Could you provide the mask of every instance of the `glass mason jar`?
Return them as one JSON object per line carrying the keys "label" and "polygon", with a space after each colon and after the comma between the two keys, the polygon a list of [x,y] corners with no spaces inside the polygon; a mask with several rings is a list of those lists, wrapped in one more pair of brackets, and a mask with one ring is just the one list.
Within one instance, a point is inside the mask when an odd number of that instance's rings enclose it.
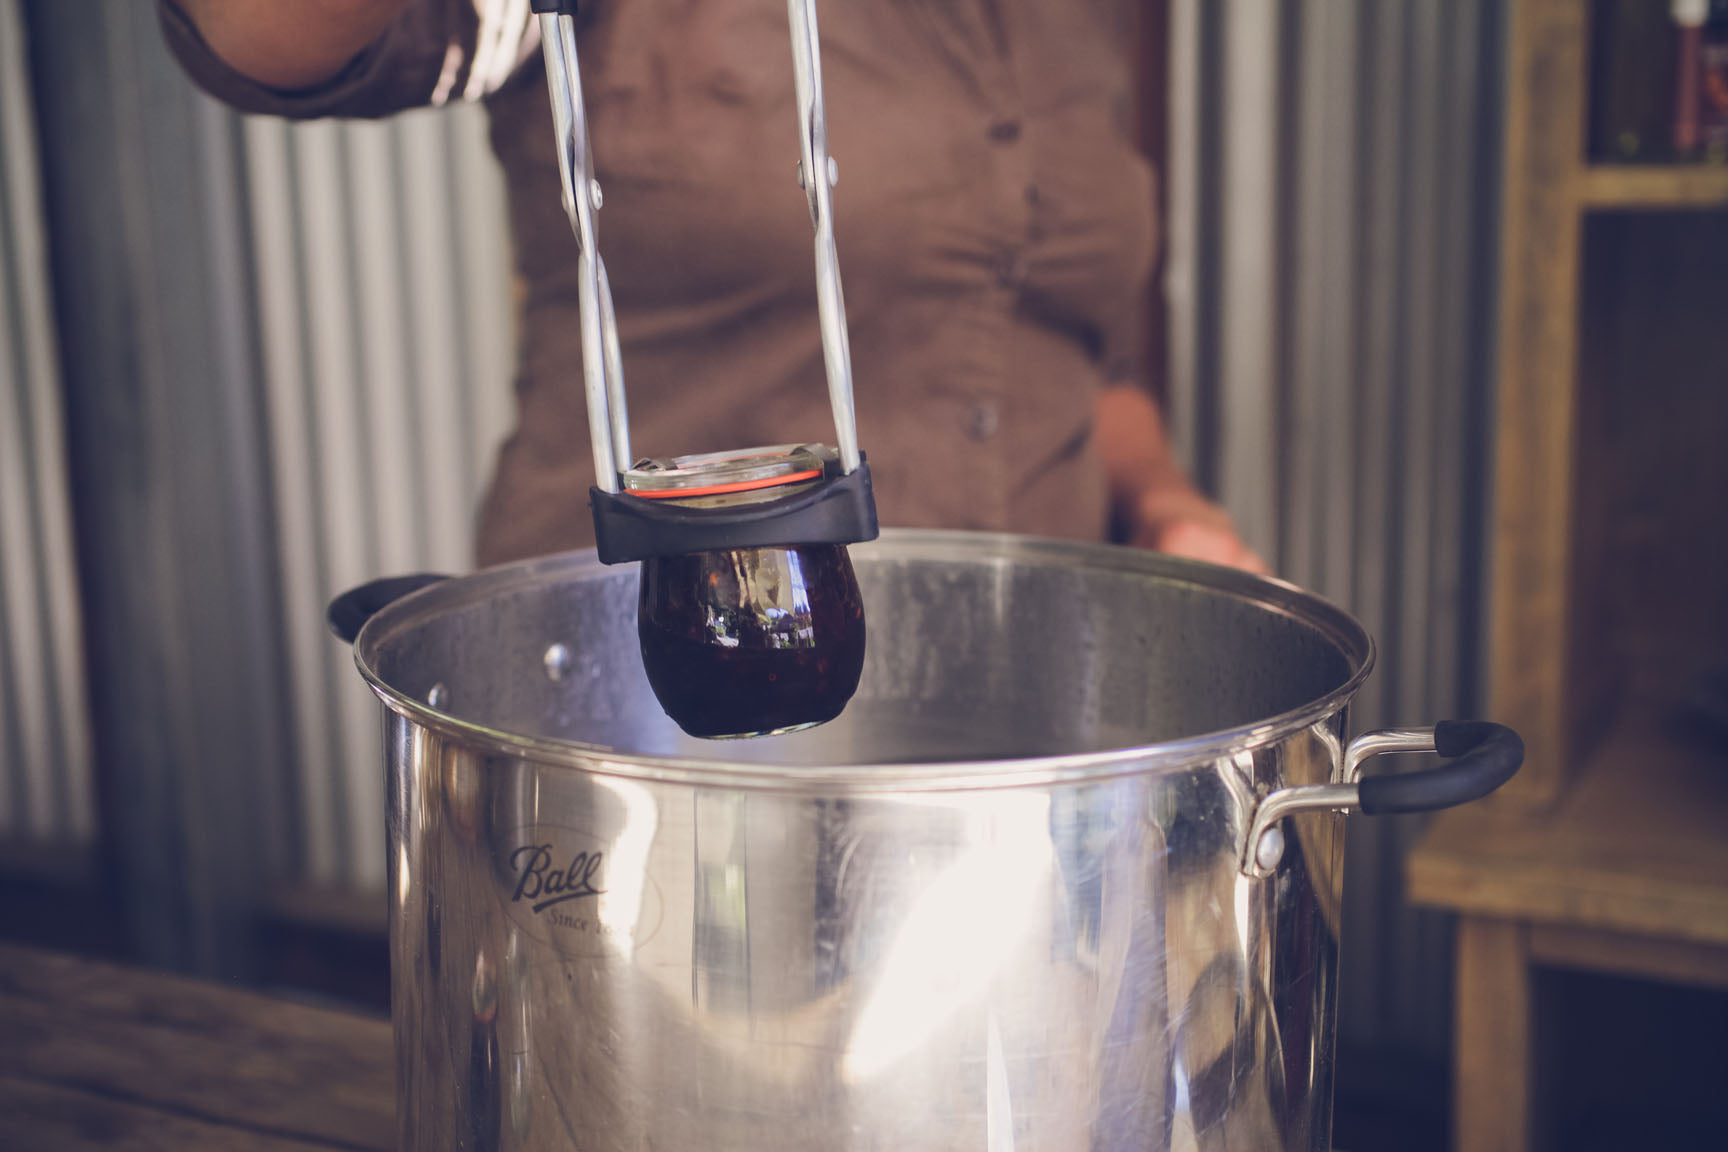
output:
{"label": "glass mason jar", "polygon": [[[857,688],[863,665],[865,626],[862,598],[845,545],[760,546],[645,559],[640,571],[638,633],[647,678],[663,709],[689,735],[707,738],[733,738],[785,733],[821,724],[839,715]],[[807,445],[642,462],[624,475],[626,489],[637,496],[672,501],[689,508],[731,507],[785,497],[821,480],[827,450]]]}

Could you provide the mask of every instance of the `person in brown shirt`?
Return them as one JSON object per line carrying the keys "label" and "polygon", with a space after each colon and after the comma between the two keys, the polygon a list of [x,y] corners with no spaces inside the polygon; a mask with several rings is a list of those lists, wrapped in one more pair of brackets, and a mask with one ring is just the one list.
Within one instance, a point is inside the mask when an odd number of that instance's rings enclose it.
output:
{"label": "person in brown shirt", "polygon": [[[1130,0],[849,0],[820,7],[830,146],[841,167],[835,206],[861,442],[869,457],[882,522],[1103,539],[1113,506],[1132,543],[1262,570],[1219,507],[1200,496],[1172,460],[1155,403],[1129,375],[1131,333],[1155,257],[1153,172],[1128,139]],[[794,177],[797,123],[785,0],[599,0],[583,5],[578,34],[597,175],[606,195],[598,229],[615,299],[636,453],[661,456],[775,443],[834,440],[822,370],[807,209]],[[592,543],[585,496],[593,480],[580,371],[575,242],[562,210],[553,131],[535,20],[521,0],[158,0],[167,42],[199,85],[240,110],[293,117],[374,116],[461,99],[482,100],[508,187],[515,263],[524,300],[516,427],[501,451],[481,516],[477,558],[484,565]]]}

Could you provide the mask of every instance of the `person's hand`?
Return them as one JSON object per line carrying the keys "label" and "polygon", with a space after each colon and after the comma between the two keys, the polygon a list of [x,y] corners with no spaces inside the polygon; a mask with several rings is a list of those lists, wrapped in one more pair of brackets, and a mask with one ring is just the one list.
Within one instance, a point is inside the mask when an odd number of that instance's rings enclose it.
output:
{"label": "person's hand", "polygon": [[1135,387],[1118,385],[1102,389],[1097,398],[1097,438],[1110,486],[1112,507],[1127,530],[1128,544],[1189,558],[1239,568],[1258,574],[1271,574],[1266,564],[1241,539],[1225,510],[1201,494],[1189,481],[1171,453],[1160,412],[1147,393]]}
{"label": "person's hand", "polygon": [[1268,565],[1240,538],[1226,510],[1194,490],[1183,481],[1145,491],[1141,495],[1128,524],[1129,544],[1178,556],[1237,568],[1261,575],[1271,575]]}
{"label": "person's hand", "polygon": [[230,67],[259,83],[286,91],[314,86],[335,76],[406,10],[410,0],[174,0],[208,45]]}

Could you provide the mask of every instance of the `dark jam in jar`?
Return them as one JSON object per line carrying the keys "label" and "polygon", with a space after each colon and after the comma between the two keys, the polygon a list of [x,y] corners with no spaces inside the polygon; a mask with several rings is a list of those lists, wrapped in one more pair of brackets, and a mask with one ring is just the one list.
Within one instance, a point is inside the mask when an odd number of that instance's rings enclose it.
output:
{"label": "dark jam in jar", "polygon": [[820,724],[839,716],[859,684],[865,648],[865,618],[857,581],[845,546],[823,545],[703,552],[645,560],[641,570],[638,627],[643,661],[651,687],[668,715],[688,734],[708,739],[783,733]]}

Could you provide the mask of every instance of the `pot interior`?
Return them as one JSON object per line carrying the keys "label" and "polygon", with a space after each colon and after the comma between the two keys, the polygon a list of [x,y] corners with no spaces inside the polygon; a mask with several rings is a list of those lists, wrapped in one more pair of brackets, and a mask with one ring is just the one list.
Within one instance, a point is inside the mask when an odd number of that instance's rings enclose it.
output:
{"label": "pot interior", "polygon": [[660,708],[644,676],[636,632],[637,565],[603,567],[586,551],[529,562],[446,582],[390,606],[371,621],[355,645],[360,666],[388,697],[431,704],[443,716],[505,734],[649,757],[783,765],[931,764],[1073,755],[1160,745],[1249,730],[1310,724],[1342,706],[1372,663],[1372,644],[1348,615],[1287,585],[1135,550],[979,534],[900,531],[850,550],[866,604],[867,646],[861,686],[841,718],[803,733],[746,740],[706,741],[685,736]]}

